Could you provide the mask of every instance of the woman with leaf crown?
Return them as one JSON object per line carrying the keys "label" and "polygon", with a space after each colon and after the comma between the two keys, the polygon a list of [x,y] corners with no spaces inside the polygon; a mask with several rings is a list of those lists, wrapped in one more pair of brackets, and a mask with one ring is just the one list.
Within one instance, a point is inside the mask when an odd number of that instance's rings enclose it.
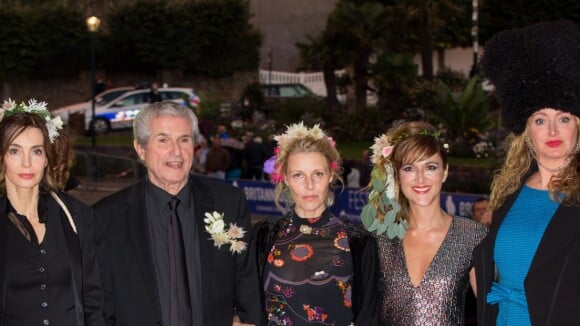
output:
{"label": "woman with leaf crown", "polygon": [[442,208],[440,202],[441,190],[448,173],[446,147],[441,141],[439,133],[433,126],[423,122],[409,122],[393,128],[374,140],[372,161],[374,166],[371,175],[369,201],[363,210],[361,218],[364,226],[376,235],[379,254],[380,273],[379,282],[381,324],[392,325],[463,325],[465,297],[469,282],[474,288],[475,278],[471,258],[473,249],[485,235],[486,228],[475,221],[449,215]]}

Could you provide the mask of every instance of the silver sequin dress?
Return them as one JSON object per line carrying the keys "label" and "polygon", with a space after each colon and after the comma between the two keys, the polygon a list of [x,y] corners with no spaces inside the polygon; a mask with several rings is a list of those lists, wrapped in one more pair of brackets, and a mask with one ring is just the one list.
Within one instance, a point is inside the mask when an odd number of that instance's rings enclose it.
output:
{"label": "silver sequin dress", "polygon": [[407,269],[402,240],[397,238],[390,240],[384,235],[376,236],[379,250],[380,274],[379,285],[381,300],[381,325],[398,325],[402,326],[421,325],[464,325],[464,314],[465,296],[469,282],[469,272],[472,267],[472,250],[482,240],[486,233],[485,227],[475,221],[460,217],[454,217],[447,234],[421,281],[417,287],[413,286]]}

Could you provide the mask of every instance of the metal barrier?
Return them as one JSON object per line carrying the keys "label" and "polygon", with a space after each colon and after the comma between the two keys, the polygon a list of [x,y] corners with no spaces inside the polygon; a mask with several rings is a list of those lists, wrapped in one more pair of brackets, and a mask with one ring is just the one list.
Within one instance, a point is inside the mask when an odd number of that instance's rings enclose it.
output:
{"label": "metal barrier", "polygon": [[122,188],[127,185],[137,182],[144,174],[145,169],[137,160],[131,157],[94,152],[82,151],[75,151],[76,157],[76,161],[71,171],[71,176],[77,178],[82,185],[84,190],[106,189],[117,190]]}

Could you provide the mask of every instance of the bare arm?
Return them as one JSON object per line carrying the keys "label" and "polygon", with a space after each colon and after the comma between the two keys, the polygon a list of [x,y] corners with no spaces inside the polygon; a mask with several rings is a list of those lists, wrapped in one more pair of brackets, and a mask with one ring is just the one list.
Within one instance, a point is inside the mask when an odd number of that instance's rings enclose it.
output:
{"label": "bare arm", "polygon": [[253,324],[246,324],[241,322],[239,317],[236,313],[233,318],[233,322],[232,326],[256,326]]}
{"label": "bare arm", "polygon": [[477,293],[476,276],[475,270],[476,269],[472,268],[469,273],[469,281],[473,291],[473,292],[476,298],[477,297]]}

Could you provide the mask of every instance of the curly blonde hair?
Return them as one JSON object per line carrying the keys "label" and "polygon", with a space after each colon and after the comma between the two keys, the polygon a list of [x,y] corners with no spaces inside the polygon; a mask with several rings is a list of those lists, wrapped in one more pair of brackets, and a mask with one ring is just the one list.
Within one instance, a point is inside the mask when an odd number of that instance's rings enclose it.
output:
{"label": "curly blonde hair", "polygon": [[[506,141],[509,145],[505,160],[501,169],[497,170],[492,182],[489,208],[496,211],[505,201],[506,197],[514,193],[520,189],[524,176],[530,171],[534,160],[530,154],[530,147],[526,140],[529,136],[529,129],[527,124],[523,134],[517,135],[511,134]],[[569,164],[561,171],[556,175],[553,176],[548,185],[551,199],[556,202],[561,202],[567,205],[580,204],[580,152],[576,151],[572,155]],[[580,119],[576,118],[578,129],[580,138]]]}
{"label": "curly blonde hair", "polygon": [[[331,174],[332,182],[331,186],[337,183],[343,184],[341,175],[342,171],[341,157],[335,146],[334,141],[318,128],[318,126],[301,130],[309,130],[304,134],[300,134],[295,137],[287,132],[281,135],[277,136],[279,146],[277,150],[276,167],[277,172],[286,177],[289,157],[293,154],[298,153],[320,153],[326,158],[328,165],[328,170]],[[285,182],[281,181],[275,186],[275,200],[276,206],[282,210],[287,212],[294,203],[294,201]],[[334,195],[330,190],[326,202],[327,207],[333,205]],[[288,130],[292,130],[296,125],[288,127]]]}

